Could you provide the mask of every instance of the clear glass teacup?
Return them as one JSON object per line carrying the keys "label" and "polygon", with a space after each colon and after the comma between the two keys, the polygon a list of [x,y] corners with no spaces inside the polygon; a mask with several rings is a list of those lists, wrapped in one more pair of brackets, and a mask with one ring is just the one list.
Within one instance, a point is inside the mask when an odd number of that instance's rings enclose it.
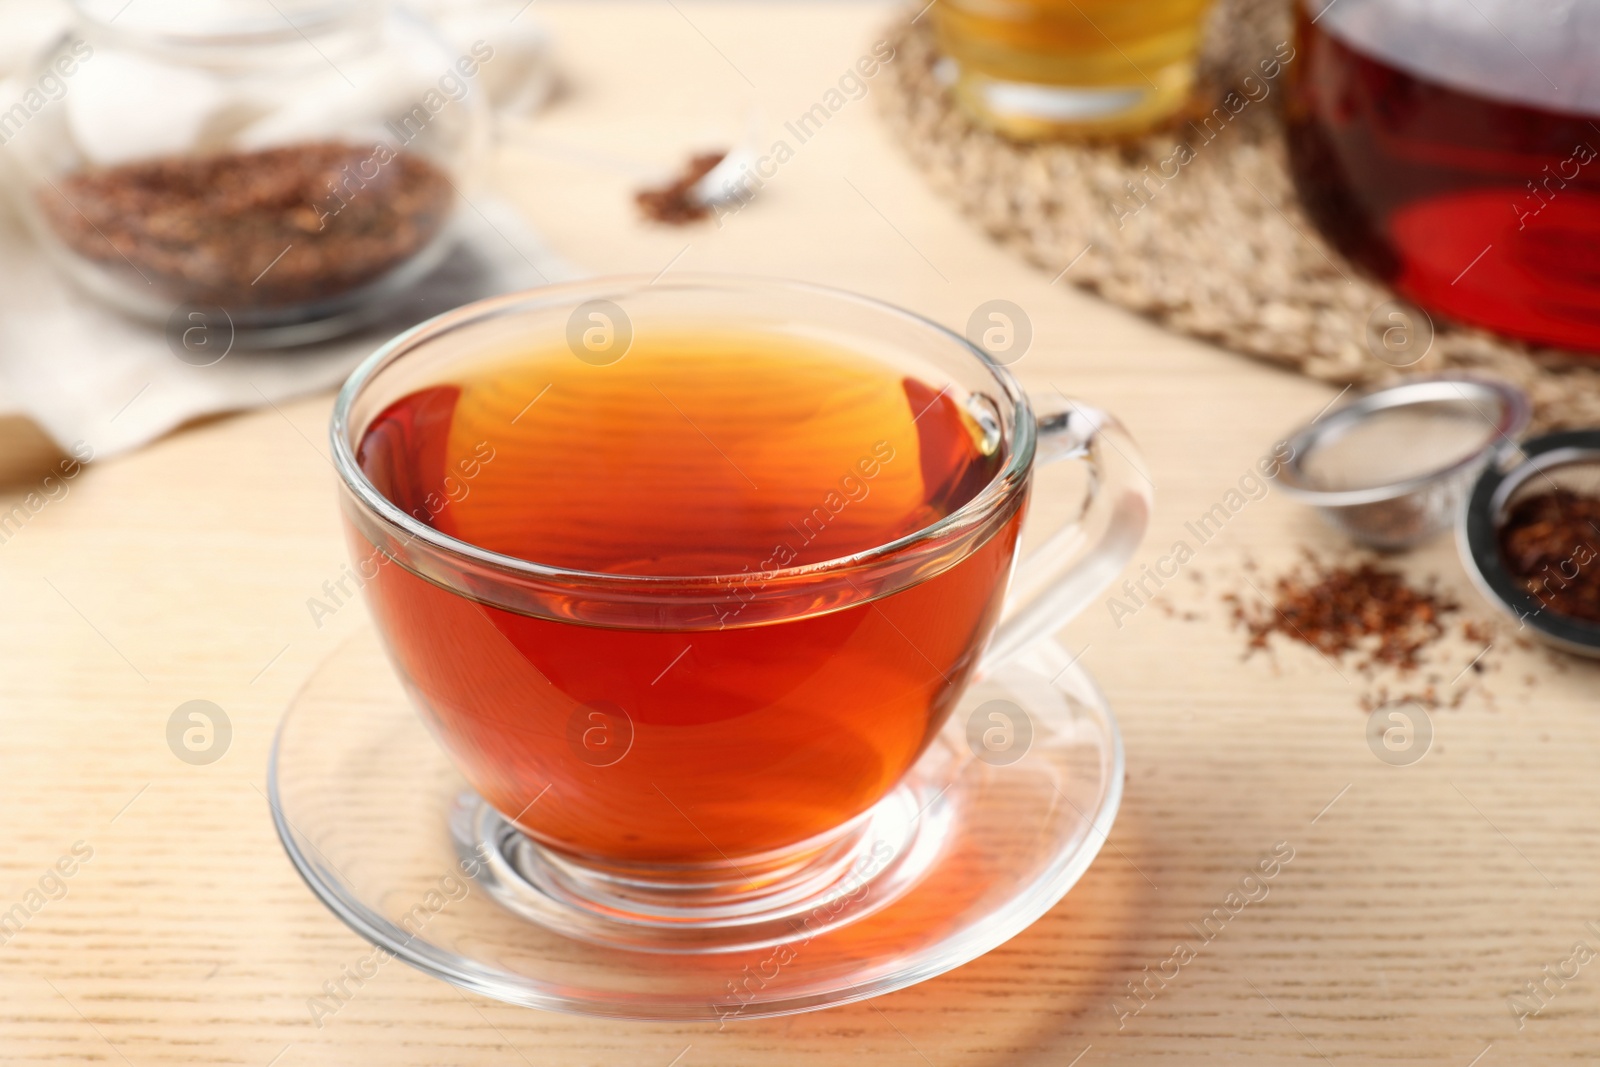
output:
{"label": "clear glass teacup", "polygon": [[[971,680],[1072,616],[1120,570],[1142,534],[1149,500],[1129,439],[1109,416],[1065,398],[1034,408],[1008,372],[960,336],[914,314],[859,296],[799,283],[718,278],[589,280],[479,302],[400,335],[355,371],[338,398],[331,432],[352,556],[391,659],[414,704],[504,831],[524,835],[513,849],[517,875],[566,907],[564,923],[580,936],[647,943],[788,926],[820,900],[851,891],[889,866],[912,832],[916,813],[885,822],[882,813]],[[1018,541],[1036,468],[1070,459],[1091,468],[1082,511],[1018,564]]]}

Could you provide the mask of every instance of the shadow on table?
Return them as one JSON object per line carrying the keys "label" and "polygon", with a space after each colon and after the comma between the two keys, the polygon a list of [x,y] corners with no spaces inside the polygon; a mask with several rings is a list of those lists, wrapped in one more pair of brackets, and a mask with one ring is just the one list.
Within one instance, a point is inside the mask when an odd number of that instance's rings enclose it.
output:
{"label": "shadow on table", "polygon": [[1053,910],[1011,941],[950,973],[890,995],[840,1009],[758,1023],[742,1032],[748,1036],[771,1027],[788,1048],[849,1038],[859,1052],[868,1034],[871,1050],[905,1062],[952,1063],[1064,1067],[1088,1045],[1118,1032],[1112,998],[1129,999],[1125,983],[1162,957],[1150,958],[1149,921],[1157,889],[1127,858],[1160,851],[1144,844],[1149,826],[1125,808],[1109,840],[1086,875]]}

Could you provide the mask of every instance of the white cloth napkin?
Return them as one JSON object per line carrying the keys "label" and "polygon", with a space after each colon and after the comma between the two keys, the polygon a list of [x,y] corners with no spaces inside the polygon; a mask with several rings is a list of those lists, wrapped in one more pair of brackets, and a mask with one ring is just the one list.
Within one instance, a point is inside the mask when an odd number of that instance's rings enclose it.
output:
{"label": "white cloth napkin", "polygon": [[163,329],[127,319],[77,290],[56,273],[13,216],[0,212],[0,411],[25,414],[66,451],[82,441],[101,459],[138,447],[191,420],[208,415],[257,407],[333,387],[385,340],[416,322],[476,299],[573,277],[576,272],[552,254],[508,204],[478,196],[460,212],[457,244],[450,256],[379,324],[356,335],[318,345],[278,351],[233,351],[212,366],[194,367],[175,357]]}

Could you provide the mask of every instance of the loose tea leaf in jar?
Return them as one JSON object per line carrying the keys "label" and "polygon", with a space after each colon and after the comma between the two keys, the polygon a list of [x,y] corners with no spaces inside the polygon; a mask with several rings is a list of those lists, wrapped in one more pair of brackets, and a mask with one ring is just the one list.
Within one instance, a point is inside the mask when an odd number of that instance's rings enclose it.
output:
{"label": "loose tea leaf in jar", "polygon": [[329,300],[377,281],[425,250],[444,231],[455,193],[444,171],[415,153],[335,142],[312,142],[264,150],[197,157],[171,157],[79,171],[40,191],[39,204],[51,230],[72,252],[109,270],[132,272],[176,302],[215,304],[235,310],[270,309]]}

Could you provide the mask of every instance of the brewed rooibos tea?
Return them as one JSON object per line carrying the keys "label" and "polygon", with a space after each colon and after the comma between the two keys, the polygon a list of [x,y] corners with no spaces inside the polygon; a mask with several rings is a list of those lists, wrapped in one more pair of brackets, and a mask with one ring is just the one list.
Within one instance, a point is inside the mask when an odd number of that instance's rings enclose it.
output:
{"label": "brewed rooibos tea", "polygon": [[1592,4],[1519,4],[1511,0],[1309,0],[1298,7],[1300,59],[1292,65],[1288,129],[1292,168],[1305,206],[1332,244],[1407,297],[1433,312],[1533,342],[1600,353],[1600,82],[1592,77],[1600,8]]}
{"label": "brewed rooibos tea", "polygon": [[[702,627],[655,625],[647,607],[623,625],[602,626],[503,610],[447,590],[391,562],[379,566],[367,589],[403,678],[476,789],[537,839],[583,857],[650,862],[706,862],[791,845],[841,825],[881,797],[921,753],[960,695],[997,613],[1014,552],[1020,509],[971,554],[956,554],[885,597],[823,600],[776,621],[746,608],[771,573],[876,549],[935,524],[971,499],[1000,472],[999,432],[958,400],[958,391],[924,383],[859,354],[780,337],[641,336],[619,363],[585,364],[565,348],[507,354],[396,401],[371,422],[360,442],[357,461],[379,491],[404,510],[451,537],[520,560],[576,571],[656,577],[726,576],[727,597]],[[375,551],[356,534],[358,559]]]}

